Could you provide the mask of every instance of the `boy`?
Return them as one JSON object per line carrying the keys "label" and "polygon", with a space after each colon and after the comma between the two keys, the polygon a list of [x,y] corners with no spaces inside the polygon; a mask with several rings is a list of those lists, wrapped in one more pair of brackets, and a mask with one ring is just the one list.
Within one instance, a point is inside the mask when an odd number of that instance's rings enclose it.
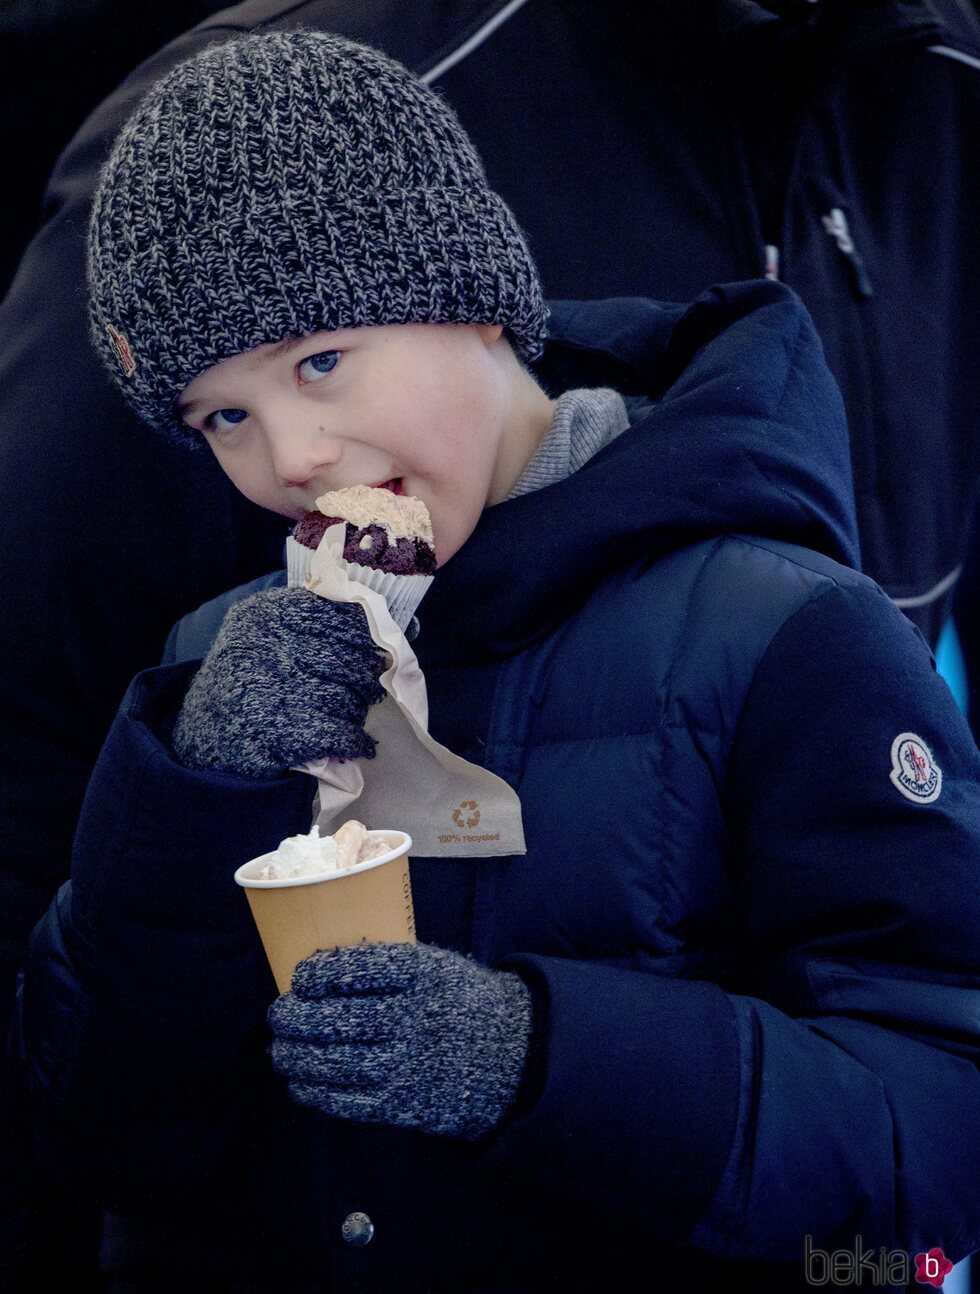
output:
{"label": "boy", "polygon": [[441,570],[418,618],[435,737],[508,779],[521,795],[528,854],[498,859],[412,859],[418,946],[369,945],[310,957],[270,1012],[273,1069],[265,1053],[269,973],[232,870],[309,823],[311,783],[291,768],[314,756],[371,757],[365,722],[381,666],[358,612],[266,579],[179,625],[166,667],[136,679],[98,762],[77,836],[72,881],[37,932],[25,979],[21,1025],[41,1144],[53,1169],[91,1183],[108,1206],[103,1263],[122,1289],[569,1291],[655,1288],[803,1287],[805,1249],[942,1248],[956,1260],[980,1241],[978,1056],[980,767],[972,741],[917,635],[873,585],[834,560],[856,558],[841,410],[807,318],[791,294],[770,283],[712,291],[688,310],[635,301],[556,308],[555,345],[536,368],[546,316],[528,249],[447,106],[386,57],[339,39],[298,32],[230,41],[178,67],[151,92],[120,137],[97,196],[90,239],[94,335],[127,398],[154,428],[207,443],[238,488],[259,504],[298,517],[324,489],[368,483],[418,495],[431,509]]}

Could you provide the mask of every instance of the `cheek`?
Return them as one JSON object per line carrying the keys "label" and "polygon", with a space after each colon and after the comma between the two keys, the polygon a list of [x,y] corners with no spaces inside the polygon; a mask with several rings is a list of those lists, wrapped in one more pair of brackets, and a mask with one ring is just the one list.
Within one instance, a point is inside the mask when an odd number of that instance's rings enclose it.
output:
{"label": "cheek", "polygon": [[396,372],[390,368],[386,376],[393,380],[375,387],[362,424],[366,439],[386,428],[384,447],[402,466],[431,511],[438,561],[444,565],[471,535],[487,502],[501,435],[500,395],[488,378],[485,368],[466,355],[420,370],[417,357]]}
{"label": "cheek", "polygon": [[430,507],[438,562],[444,565],[469,538],[476,526],[487,503],[493,464],[484,462],[471,446],[456,442],[444,446],[445,451],[440,462],[428,478],[431,483]]}
{"label": "cheek", "polygon": [[437,444],[443,452],[457,457],[484,439],[481,429],[492,421],[499,398],[490,381],[486,366],[466,354],[456,357],[438,356],[430,366],[420,365],[417,358],[386,375],[387,381],[376,385],[372,394],[373,413],[388,427],[411,426],[420,453]]}
{"label": "cheek", "polygon": [[475,383],[467,384],[461,374],[455,381],[446,381],[440,388],[426,392],[428,399],[419,401],[413,421],[417,455],[461,494],[470,494],[481,489],[495,459],[499,434],[495,421],[493,397]]}

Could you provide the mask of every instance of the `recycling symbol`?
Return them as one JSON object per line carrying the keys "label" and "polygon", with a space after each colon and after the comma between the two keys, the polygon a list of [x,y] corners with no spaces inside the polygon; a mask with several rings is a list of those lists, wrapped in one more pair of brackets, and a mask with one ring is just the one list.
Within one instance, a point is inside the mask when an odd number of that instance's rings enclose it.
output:
{"label": "recycling symbol", "polygon": [[[464,801],[452,814],[453,819],[458,827],[475,828],[480,820],[480,812],[476,801]],[[464,816],[465,811],[469,811],[468,816]]]}

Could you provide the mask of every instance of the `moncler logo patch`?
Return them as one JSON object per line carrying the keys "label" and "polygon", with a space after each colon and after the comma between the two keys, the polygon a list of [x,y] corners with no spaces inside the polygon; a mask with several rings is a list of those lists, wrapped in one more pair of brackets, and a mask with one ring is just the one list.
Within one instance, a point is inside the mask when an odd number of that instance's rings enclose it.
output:
{"label": "moncler logo patch", "polygon": [[892,770],[889,776],[896,789],[906,798],[913,802],[928,803],[936,800],[940,794],[942,786],[942,773],[927,746],[917,734],[906,732],[898,735],[894,740],[891,747]]}
{"label": "moncler logo patch", "polygon": [[129,378],[136,370],[137,365],[132,353],[128,338],[111,324],[106,324],[105,329],[114,348],[125,377]]}

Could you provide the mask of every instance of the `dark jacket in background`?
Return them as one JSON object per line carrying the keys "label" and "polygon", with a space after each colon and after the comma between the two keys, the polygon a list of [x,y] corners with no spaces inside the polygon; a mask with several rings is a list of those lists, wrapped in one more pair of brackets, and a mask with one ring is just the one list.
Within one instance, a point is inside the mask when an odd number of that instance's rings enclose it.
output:
{"label": "dark jacket in background", "polygon": [[128,5],[106,0],[6,0],[0,7],[0,153],[3,157],[6,179],[0,245],[0,297],[7,292],[23,250],[43,219],[41,197],[54,162],[83,119],[144,58],[155,52],[166,42],[224,6],[217,0],[170,0],[157,4]]}
{"label": "dark jacket in background", "polygon": [[[582,297],[625,293],[688,301],[710,282],[759,276],[767,263],[766,245],[779,248],[780,274],[801,292],[816,321],[848,408],[864,567],[904,602],[933,642],[946,610],[977,470],[977,347],[978,75],[968,43],[940,26],[934,9],[920,0],[783,5],[783,17],[751,3],[603,4],[530,0],[519,8],[470,0],[406,7],[388,0],[251,0],[209,20],[142,66],[85,124],[62,157],[46,195],[46,218],[0,311],[0,513],[4,518],[0,715],[3,726],[0,885],[0,1025],[29,930],[62,880],[84,786],[120,698],[133,672],[156,661],[169,624],[202,600],[277,563],[282,526],[239,499],[208,456],[188,457],[161,445],[134,421],[110,389],[85,339],[82,251],[88,206],[97,171],[122,121],[148,84],[181,58],[238,29],[306,24],[373,42],[433,79],[455,105],[485,158],[489,175],[528,230],[549,294]],[[832,211],[842,211],[861,265],[824,226]],[[41,1239],[44,1261],[58,1249]]]}
{"label": "dark jacket in background", "polygon": [[[509,780],[522,797],[528,854],[504,859],[412,859],[418,937],[520,972],[536,1000],[531,1059],[516,1111],[480,1145],[334,1120],[292,1104],[265,1057],[264,1011],[276,992],[233,867],[308,825],[313,783],[300,773],[258,780],[181,768],[167,736],[196,661],[145,672],[134,683],[98,760],[77,836],[72,875],[35,935],[23,991],[24,1046],[44,1163],[113,1206],[102,1249],[105,1268],[135,1292],[210,1275],[250,1294],[446,1294],[620,1291],[686,1289],[707,1292],[804,1289],[804,1236],[825,1247],[942,1248],[955,1259],[980,1243],[980,1034],[975,1006],[980,995],[980,756],[919,635],[870,581],[796,541],[848,559],[855,547],[843,413],[806,314],[786,290],[765,283],[714,290],[686,311],[640,302],[560,307],[548,377],[597,367],[630,390],[631,428],[566,481],[491,508],[420,607],[419,657],[428,681],[434,735]],[[901,795],[889,778],[894,738],[916,731],[943,772],[940,797],[929,804]],[[366,1248],[344,1243],[340,1224],[354,1210],[368,1213],[377,1231]],[[202,650],[222,618],[214,606],[182,641]]]}

